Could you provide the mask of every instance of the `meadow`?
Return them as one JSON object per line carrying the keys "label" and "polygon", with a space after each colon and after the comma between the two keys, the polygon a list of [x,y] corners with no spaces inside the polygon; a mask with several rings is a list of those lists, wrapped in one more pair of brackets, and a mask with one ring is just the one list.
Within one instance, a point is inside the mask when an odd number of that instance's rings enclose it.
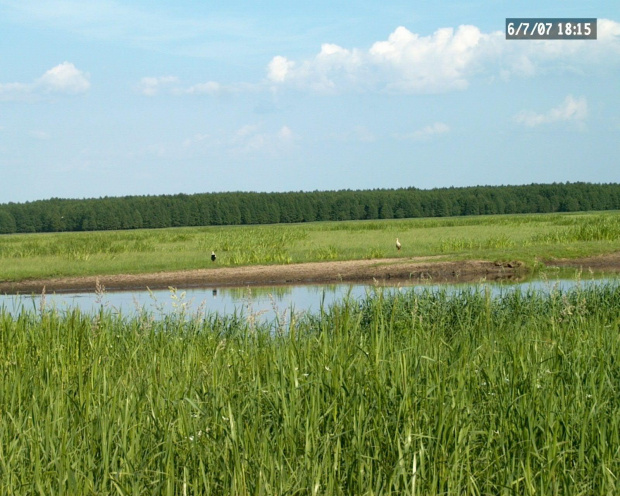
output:
{"label": "meadow", "polygon": [[[370,259],[390,257],[438,256],[445,260],[481,259],[505,261],[519,260],[534,268],[542,259],[569,258],[613,252],[620,248],[620,215],[616,212],[589,212],[582,213],[514,215],[307,223],[248,226],[178,228],[141,230],[13,235],[0,235],[0,280],[6,281],[65,276],[144,273],[172,270],[186,270],[218,266],[238,266],[256,264],[282,264],[328,260]],[[398,236],[403,246],[401,252],[396,252],[395,241]],[[218,257],[216,264],[212,264],[209,257],[213,249]]]}
{"label": "meadow", "polygon": [[104,310],[87,315],[75,310],[25,309],[17,318],[0,309],[0,493],[7,494],[310,495],[464,495],[599,495],[620,493],[620,284],[608,283],[601,286],[580,285],[567,292],[551,286],[547,292],[510,290],[494,297],[482,287],[451,293],[441,290],[388,294],[376,289],[361,301],[351,299],[291,321],[260,324],[249,316],[190,315],[181,308],[160,320],[146,312],[130,319]]}

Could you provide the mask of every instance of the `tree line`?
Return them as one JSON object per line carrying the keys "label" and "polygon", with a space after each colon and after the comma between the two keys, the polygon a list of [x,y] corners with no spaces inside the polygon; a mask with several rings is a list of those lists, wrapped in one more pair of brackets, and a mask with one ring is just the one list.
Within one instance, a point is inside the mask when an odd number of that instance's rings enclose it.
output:
{"label": "tree line", "polygon": [[566,183],[514,186],[486,186],[441,188],[426,190],[414,188],[271,193],[242,192],[113,197],[93,199],[63,199],[55,198],[30,202],[0,204],[0,234],[40,232],[83,231],[194,226],[261,224],[327,221],[528,213],[541,213],[620,209],[620,184]]}

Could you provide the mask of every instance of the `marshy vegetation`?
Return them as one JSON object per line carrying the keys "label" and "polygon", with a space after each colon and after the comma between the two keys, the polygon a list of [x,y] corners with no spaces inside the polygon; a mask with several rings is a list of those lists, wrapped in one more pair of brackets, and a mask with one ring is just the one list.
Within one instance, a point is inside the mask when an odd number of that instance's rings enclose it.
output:
{"label": "marshy vegetation", "polygon": [[16,317],[0,309],[0,493],[7,494],[297,494],[538,494],[618,494],[620,487],[620,285],[612,283],[563,291],[553,287],[545,292],[510,290],[496,296],[477,288],[448,293],[441,290],[387,294],[378,289],[360,301],[350,299],[312,315],[264,324],[245,316],[188,315],[182,306],[163,320],[155,320],[147,313],[129,319],[104,310],[90,315],[71,310],[62,313],[44,308],[23,311]]}
{"label": "marshy vegetation", "polygon": [[[258,226],[230,226],[66,233],[18,234],[0,236],[0,280],[14,280],[60,276],[117,274],[261,264],[281,264],[330,260],[373,259],[389,257],[439,256],[447,260],[472,259],[503,260],[520,260],[533,267],[540,259],[567,258],[614,252],[620,248],[620,216],[617,211],[604,212],[456,217],[386,220],[323,222]],[[398,236],[404,248],[397,253],[394,243]],[[214,265],[210,259],[211,249],[217,253],[217,261]]]}

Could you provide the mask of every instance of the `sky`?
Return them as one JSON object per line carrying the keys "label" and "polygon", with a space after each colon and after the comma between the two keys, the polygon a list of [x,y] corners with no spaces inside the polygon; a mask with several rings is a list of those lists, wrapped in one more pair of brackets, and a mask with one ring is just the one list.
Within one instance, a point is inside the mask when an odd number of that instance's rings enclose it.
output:
{"label": "sky", "polygon": [[[415,187],[423,188],[566,182],[620,183],[620,2],[605,0],[515,0],[273,1],[268,2],[183,0],[0,0],[0,203],[45,199],[238,191],[300,191]],[[505,40],[506,17],[598,18],[598,40]]]}

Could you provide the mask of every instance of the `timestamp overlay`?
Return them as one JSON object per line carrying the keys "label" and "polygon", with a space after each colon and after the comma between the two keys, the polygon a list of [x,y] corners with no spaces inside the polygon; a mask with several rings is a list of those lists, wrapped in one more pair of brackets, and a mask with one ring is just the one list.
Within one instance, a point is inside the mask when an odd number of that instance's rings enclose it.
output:
{"label": "timestamp overlay", "polygon": [[597,40],[597,18],[506,18],[506,40]]}

